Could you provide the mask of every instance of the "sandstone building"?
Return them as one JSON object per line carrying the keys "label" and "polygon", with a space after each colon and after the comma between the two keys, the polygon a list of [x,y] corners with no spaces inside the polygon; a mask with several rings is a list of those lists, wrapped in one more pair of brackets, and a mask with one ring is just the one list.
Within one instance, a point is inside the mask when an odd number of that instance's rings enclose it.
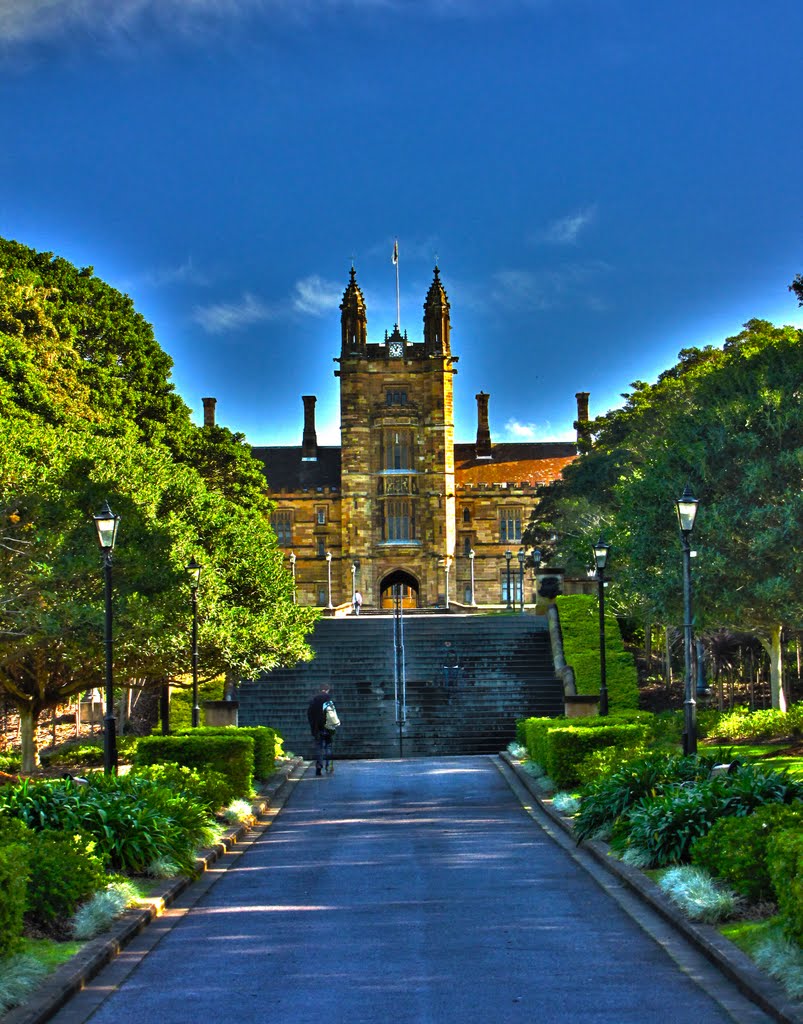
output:
{"label": "sandstone building", "polygon": [[[272,524],[294,574],[298,602],[332,608],[350,604],[355,588],[362,592],[364,609],[392,608],[394,587],[400,587],[406,607],[501,605],[534,601],[534,576],[520,541],[535,502],[535,487],[557,477],[578,452],[574,442],[493,443],[489,428],[487,393],[477,395],[478,427],[474,443],[454,443],[453,391],[458,357],[452,354],[449,302],[437,266],[424,305],[423,340],[412,341],[397,327],[380,342],[368,343],[366,306],[353,269],[341,304],[340,368],[341,446],[318,446],[315,423],[315,396],[303,396],[303,431],[300,446],[256,447],[253,454],[263,463],[272,498],[277,502]],[[579,424],[588,420],[588,394],[577,394]]]}

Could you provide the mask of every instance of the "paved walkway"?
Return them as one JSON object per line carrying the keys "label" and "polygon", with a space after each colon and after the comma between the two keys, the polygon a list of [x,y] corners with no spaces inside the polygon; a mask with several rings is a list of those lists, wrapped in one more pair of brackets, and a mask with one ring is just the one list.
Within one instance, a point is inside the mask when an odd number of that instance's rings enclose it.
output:
{"label": "paved walkway", "polygon": [[498,759],[482,757],[340,763],[333,777],[305,775],[274,823],[197,899],[173,911],[173,918],[152,926],[53,1020],[58,1024],[89,1019],[95,1024],[175,1024],[229,1020],[244,1024],[276,1020],[297,1024],[515,1024],[585,1022],[612,1024],[726,1024],[759,1024],[770,1019],[736,993],[720,974],[668,927],[590,862],[588,871],[571,842],[547,833],[511,790]]}

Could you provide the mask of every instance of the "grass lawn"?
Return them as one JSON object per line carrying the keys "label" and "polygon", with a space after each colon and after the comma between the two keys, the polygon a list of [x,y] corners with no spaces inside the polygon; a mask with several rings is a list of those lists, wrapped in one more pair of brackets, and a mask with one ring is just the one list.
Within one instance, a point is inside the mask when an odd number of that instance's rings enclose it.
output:
{"label": "grass lawn", "polygon": [[706,745],[702,750],[721,750],[724,760],[737,757],[752,761],[758,761],[774,769],[786,768],[790,774],[798,778],[803,778],[803,750],[799,743],[775,744],[719,744],[715,747]]}

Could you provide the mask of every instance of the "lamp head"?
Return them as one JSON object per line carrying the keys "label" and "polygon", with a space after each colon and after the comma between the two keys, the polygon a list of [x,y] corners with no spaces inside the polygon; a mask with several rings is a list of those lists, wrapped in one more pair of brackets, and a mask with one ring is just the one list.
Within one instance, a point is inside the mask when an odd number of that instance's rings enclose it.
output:
{"label": "lamp head", "polygon": [[470,549],[468,555],[469,559],[473,560],[475,557],[475,551],[472,549]]}
{"label": "lamp head", "polygon": [[699,502],[693,495],[689,485],[687,484],[681,497],[676,500],[676,509],[681,532],[686,535],[690,534],[694,528]]}
{"label": "lamp head", "polygon": [[332,555],[331,551],[327,551],[326,554],[326,561],[331,563],[332,559]]}
{"label": "lamp head", "polygon": [[505,555],[505,557],[509,564],[512,558],[512,553],[510,550],[506,550]]}
{"label": "lamp head", "polygon": [[538,569],[540,566],[542,555],[540,549],[534,549],[532,553],[533,568]]}
{"label": "lamp head", "polygon": [[201,565],[197,563],[194,555],[186,567],[190,583],[191,590],[196,590],[198,588],[201,574]]}
{"label": "lamp head", "polygon": [[114,548],[120,520],[120,516],[113,513],[106,500],[102,509],[93,516],[100,549],[105,552],[111,552]]}
{"label": "lamp head", "polygon": [[596,568],[599,570],[604,570],[606,566],[610,547],[601,536],[593,548],[594,557]]}
{"label": "lamp head", "polygon": [[289,560],[291,564],[295,564],[296,560],[296,556],[297,557],[293,551],[291,551],[289,555]]}

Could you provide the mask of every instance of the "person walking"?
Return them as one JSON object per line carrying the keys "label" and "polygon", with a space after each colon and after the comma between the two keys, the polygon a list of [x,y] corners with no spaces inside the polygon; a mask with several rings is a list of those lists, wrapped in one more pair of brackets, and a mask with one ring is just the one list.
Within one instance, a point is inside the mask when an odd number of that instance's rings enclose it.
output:
{"label": "person walking", "polygon": [[359,615],[361,610],[362,602],[362,596],[359,590],[355,590],[353,598],[353,604],[354,614]]}
{"label": "person walking", "polygon": [[330,687],[324,683],[319,693],[312,698],[309,704],[307,713],[311,731],[316,743],[316,776],[320,776],[324,770],[329,774],[333,771],[332,748],[332,738],[334,729],[339,722],[331,697]]}

